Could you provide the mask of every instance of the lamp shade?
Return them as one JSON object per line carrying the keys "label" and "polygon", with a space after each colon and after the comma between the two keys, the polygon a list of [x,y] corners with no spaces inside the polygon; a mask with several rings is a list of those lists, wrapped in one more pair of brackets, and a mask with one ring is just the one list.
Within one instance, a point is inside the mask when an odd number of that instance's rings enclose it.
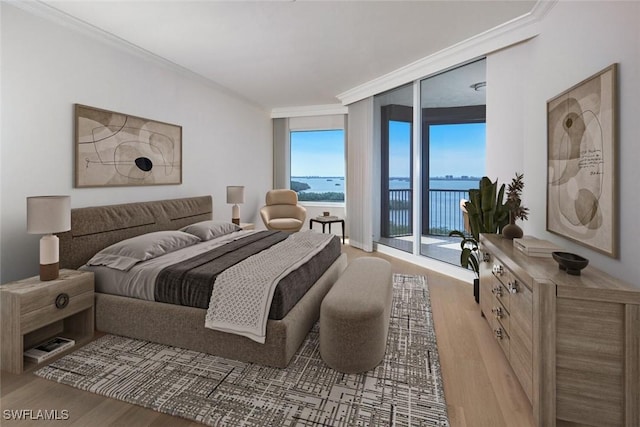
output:
{"label": "lamp shade", "polygon": [[244,203],[244,186],[227,186],[227,204],[240,204]]}
{"label": "lamp shade", "polygon": [[49,234],[67,231],[71,229],[70,200],[70,196],[37,196],[35,197],[27,197],[27,233],[32,234]]}

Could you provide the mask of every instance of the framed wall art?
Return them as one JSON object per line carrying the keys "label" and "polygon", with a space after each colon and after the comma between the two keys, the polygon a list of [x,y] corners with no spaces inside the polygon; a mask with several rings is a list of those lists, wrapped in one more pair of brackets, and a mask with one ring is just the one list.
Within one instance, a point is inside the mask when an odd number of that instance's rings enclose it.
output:
{"label": "framed wall art", "polygon": [[547,102],[548,173],[547,180],[547,230],[609,256],[617,258],[617,229],[616,146],[617,64],[613,64],[562,93]]}
{"label": "framed wall art", "polygon": [[76,104],[75,109],[75,187],[159,185],[182,184],[182,127],[171,124]]}

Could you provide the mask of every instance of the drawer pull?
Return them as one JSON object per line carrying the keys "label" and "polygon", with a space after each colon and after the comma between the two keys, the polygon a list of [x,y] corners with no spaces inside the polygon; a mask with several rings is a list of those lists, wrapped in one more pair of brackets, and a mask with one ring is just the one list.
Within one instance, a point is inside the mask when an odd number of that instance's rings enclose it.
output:
{"label": "drawer pull", "polygon": [[502,328],[498,328],[494,330],[495,337],[500,340],[503,339],[503,333]]}
{"label": "drawer pull", "polygon": [[492,271],[494,275],[499,276],[500,276],[504,273],[504,269],[502,265],[496,264],[494,264]]}
{"label": "drawer pull", "polygon": [[62,293],[56,296],[55,303],[56,308],[61,309],[65,308],[68,305],[69,301],[69,295],[66,293]]}
{"label": "drawer pull", "polygon": [[497,286],[490,291],[495,295],[499,297],[503,297],[502,288],[501,286]]}
{"label": "drawer pull", "polygon": [[514,294],[518,292],[518,284],[517,280],[512,281],[514,282],[509,281],[507,286],[510,293]]}
{"label": "drawer pull", "polygon": [[495,307],[491,309],[492,313],[495,315],[496,319],[501,319],[503,316],[502,308],[500,307]]}

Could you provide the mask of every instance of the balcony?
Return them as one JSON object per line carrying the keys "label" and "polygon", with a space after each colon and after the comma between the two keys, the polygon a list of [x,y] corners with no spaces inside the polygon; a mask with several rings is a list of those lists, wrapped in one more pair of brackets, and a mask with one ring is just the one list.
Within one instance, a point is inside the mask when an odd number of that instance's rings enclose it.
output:
{"label": "balcony", "polygon": [[[470,198],[467,190],[449,190],[429,189],[428,198],[422,206],[429,208],[423,212],[422,222],[421,245],[421,254],[438,260],[458,265],[460,254],[459,239],[448,237],[449,232],[453,230],[464,230],[464,221],[460,205],[460,200]],[[409,189],[389,190],[389,198],[388,209],[384,209],[382,214],[381,235],[379,243],[409,252],[413,251],[413,215],[412,204],[413,190]]]}

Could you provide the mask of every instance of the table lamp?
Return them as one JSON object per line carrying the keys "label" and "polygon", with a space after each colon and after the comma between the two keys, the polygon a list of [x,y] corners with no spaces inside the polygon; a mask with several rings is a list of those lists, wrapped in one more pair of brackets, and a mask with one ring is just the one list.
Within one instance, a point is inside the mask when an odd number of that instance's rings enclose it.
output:
{"label": "table lamp", "polygon": [[240,223],[240,215],[239,208],[238,204],[244,203],[244,186],[227,186],[227,204],[233,204],[232,211],[232,222],[237,225],[241,224]]}
{"label": "table lamp", "polygon": [[40,240],[40,281],[47,281],[56,279],[59,275],[59,238],[52,234],[71,230],[70,200],[70,196],[38,196],[34,197],[27,197],[27,233],[32,234],[46,234]]}

